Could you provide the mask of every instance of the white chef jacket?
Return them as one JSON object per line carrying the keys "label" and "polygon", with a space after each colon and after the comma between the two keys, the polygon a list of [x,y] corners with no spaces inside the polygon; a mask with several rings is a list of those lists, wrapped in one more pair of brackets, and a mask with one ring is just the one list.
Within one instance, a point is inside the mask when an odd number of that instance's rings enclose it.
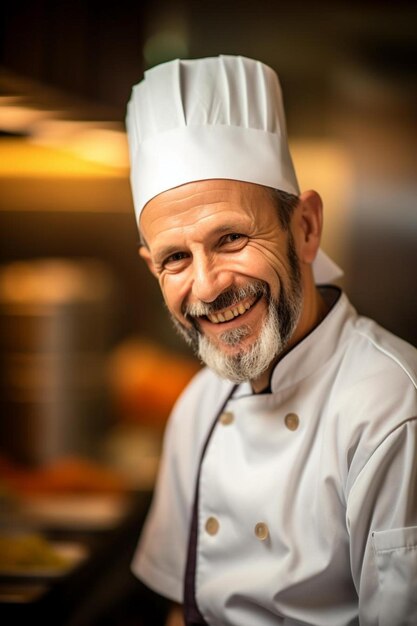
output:
{"label": "white chef jacket", "polygon": [[[271,378],[271,393],[254,395],[248,383],[240,386],[228,403],[212,434],[202,462],[198,516],[198,543],[196,569],[196,598],[201,613],[210,626],[350,626],[417,626],[417,457],[416,453],[417,379],[417,349],[367,319],[358,315],[343,292],[324,320],[277,364]],[[132,563],[132,571],[150,588],[174,601],[182,602],[188,535],[200,453],[214,419],[232,386],[206,368],[199,372],[175,405],[166,430],[163,453],[153,502]]]}

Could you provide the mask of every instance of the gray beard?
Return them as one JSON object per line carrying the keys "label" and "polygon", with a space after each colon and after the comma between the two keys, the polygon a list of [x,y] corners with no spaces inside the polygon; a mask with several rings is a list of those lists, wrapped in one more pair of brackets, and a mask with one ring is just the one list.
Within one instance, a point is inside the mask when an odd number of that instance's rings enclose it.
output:
{"label": "gray beard", "polygon": [[257,380],[276,359],[284,352],[300,318],[302,303],[302,292],[299,268],[292,263],[292,280],[291,289],[288,295],[282,285],[279,300],[271,299],[269,286],[262,281],[254,281],[239,289],[222,294],[212,303],[199,303],[185,310],[186,315],[200,315],[215,312],[232,305],[250,295],[266,297],[268,304],[267,318],[258,336],[253,343],[229,356],[221,347],[221,342],[227,346],[238,346],[241,341],[252,333],[249,324],[225,332],[220,335],[220,345],[217,345],[199,330],[198,321],[191,317],[192,327],[188,328],[171,315],[174,326],[200,359],[221,377],[237,383]]}

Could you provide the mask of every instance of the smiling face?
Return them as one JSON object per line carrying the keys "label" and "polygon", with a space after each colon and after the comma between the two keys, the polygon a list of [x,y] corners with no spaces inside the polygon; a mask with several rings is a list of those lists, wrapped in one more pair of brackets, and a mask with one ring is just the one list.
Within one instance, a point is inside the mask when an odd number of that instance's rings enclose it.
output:
{"label": "smiling face", "polygon": [[291,230],[284,231],[278,218],[278,210],[266,188],[253,184],[227,180],[210,180],[186,184],[158,195],[149,202],[142,213],[140,225],[147,247],[141,248],[141,253],[158,279],[166,304],[177,327],[206,363],[221,375],[236,381],[259,379],[297,336],[297,327],[303,316],[303,297],[304,285],[303,270],[300,266],[296,240]]}

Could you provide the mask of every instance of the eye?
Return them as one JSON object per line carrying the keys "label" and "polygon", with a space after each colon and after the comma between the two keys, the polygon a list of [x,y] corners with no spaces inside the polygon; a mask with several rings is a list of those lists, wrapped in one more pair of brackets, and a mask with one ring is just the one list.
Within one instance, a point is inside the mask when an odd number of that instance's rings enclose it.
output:
{"label": "eye", "polygon": [[231,242],[239,240],[239,239],[243,236],[238,233],[231,233],[225,236],[225,241],[227,242]]}
{"label": "eye", "polygon": [[240,233],[229,233],[223,236],[220,241],[220,245],[225,246],[234,250],[239,249],[245,245],[248,239],[247,236]]}
{"label": "eye", "polygon": [[187,253],[183,252],[175,252],[164,259],[162,263],[162,267],[167,269],[174,268],[181,266],[182,262],[186,259],[187,259],[189,255]]}

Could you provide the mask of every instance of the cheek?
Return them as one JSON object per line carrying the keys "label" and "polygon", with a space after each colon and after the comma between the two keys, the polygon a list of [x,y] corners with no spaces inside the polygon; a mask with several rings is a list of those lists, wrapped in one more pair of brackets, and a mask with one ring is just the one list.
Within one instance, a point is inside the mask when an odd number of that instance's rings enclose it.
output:
{"label": "cheek", "polygon": [[171,313],[175,314],[176,318],[181,315],[181,308],[185,298],[185,288],[184,281],[177,276],[168,275],[159,280],[160,288],[166,305]]}
{"label": "cheek", "polygon": [[267,248],[264,246],[254,244],[247,247],[244,254],[237,262],[235,268],[239,273],[258,279],[262,280],[268,283],[273,293],[278,291],[280,282],[286,282],[288,274],[288,262],[285,255],[276,253],[275,250]]}

